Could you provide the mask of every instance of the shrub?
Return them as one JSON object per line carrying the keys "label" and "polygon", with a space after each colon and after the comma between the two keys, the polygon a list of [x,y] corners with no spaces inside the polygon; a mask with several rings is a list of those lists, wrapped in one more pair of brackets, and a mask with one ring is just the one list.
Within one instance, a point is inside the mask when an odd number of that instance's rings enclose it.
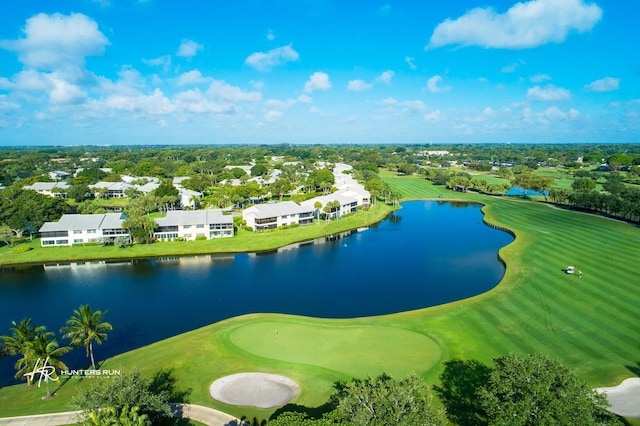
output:
{"label": "shrub", "polygon": [[21,253],[29,251],[33,249],[31,246],[24,245],[20,245],[13,248],[12,251],[15,253]]}

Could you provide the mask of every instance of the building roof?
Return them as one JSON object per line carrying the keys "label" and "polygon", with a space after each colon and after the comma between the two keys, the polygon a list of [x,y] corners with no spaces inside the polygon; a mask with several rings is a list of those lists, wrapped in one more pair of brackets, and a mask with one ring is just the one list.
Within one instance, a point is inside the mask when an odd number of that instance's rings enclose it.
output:
{"label": "building roof", "polygon": [[285,201],[283,202],[268,204],[263,204],[255,205],[243,210],[243,216],[250,214],[254,214],[256,218],[268,218],[294,214],[309,213],[313,211],[313,207],[309,208],[309,206],[299,205],[293,201]]}
{"label": "building roof", "polygon": [[324,206],[328,203],[334,201],[340,202],[341,206],[344,205],[351,204],[358,201],[355,197],[351,196],[347,196],[338,192],[330,194],[313,198],[302,202],[302,205],[315,210],[314,206],[316,202],[320,202]]}
{"label": "building roof", "polygon": [[117,190],[125,191],[125,190],[133,187],[133,186],[124,182],[108,182],[103,181],[87,186],[92,189],[105,188],[111,191],[119,191]]}
{"label": "building roof", "polygon": [[122,228],[122,223],[127,217],[122,213],[108,213],[106,214],[66,214],[62,216],[58,222],[45,222],[39,231],[44,232],[93,229],[117,229]]}
{"label": "building roof", "polygon": [[233,224],[233,217],[230,215],[224,215],[221,209],[208,209],[206,210],[173,210],[167,211],[165,218],[157,218],[156,221],[159,226],[170,226],[193,225],[201,224],[205,225],[212,224]]}
{"label": "building roof", "polygon": [[64,182],[36,182],[31,185],[22,187],[27,190],[44,191],[50,191],[55,188],[62,188],[67,189],[71,187],[70,183]]}

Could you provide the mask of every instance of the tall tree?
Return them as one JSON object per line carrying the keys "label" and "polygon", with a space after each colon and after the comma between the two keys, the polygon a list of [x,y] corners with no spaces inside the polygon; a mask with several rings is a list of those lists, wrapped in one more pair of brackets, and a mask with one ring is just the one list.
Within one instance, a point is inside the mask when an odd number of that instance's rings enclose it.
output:
{"label": "tall tree", "polygon": [[489,376],[488,382],[479,392],[480,402],[486,413],[489,425],[535,425],[548,424],[611,425],[620,424],[614,415],[605,410],[609,405],[605,395],[597,393],[579,379],[566,366],[543,355],[532,354],[528,355],[511,354],[494,359],[495,366]]}
{"label": "tall tree", "polygon": [[61,357],[72,349],[68,346],[59,346],[54,332],[46,331],[42,326],[34,339],[27,343],[26,354],[22,359],[18,361],[19,371],[23,372],[23,375],[29,377],[32,382],[36,380],[36,374],[39,380],[43,380],[46,385],[47,397],[51,396],[50,385],[51,380],[57,380],[55,370],[69,369],[61,359]]}
{"label": "tall tree", "polygon": [[[29,344],[35,339],[37,335],[46,331],[45,326],[38,326],[34,327],[31,322],[31,318],[26,318],[17,323],[12,320],[12,326],[9,331],[8,335],[0,336],[2,343],[2,353],[9,356],[22,355],[24,359],[28,357]],[[15,365],[17,372],[14,378],[22,378],[25,371],[20,367],[27,362],[18,360]],[[27,385],[31,386],[32,382],[27,375]]]}
{"label": "tall tree", "polygon": [[100,344],[107,339],[107,331],[111,331],[113,328],[111,324],[102,320],[109,311],[92,311],[89,305],[81,305],[78,309],[74,310],[74,315],[67,321],[67,325],[61,328],[62,337],[71,341],[71,345],[75,347],[85,346],[87,357],[90,357],[92,368],[95,368],[95,363],[93,347],[94,342]]}
{"label": "tall tree", "polygon": [[390,425],[442,425],[446,424],[444,412],[435,410],[431,405],[431,397],[426,386],[420,377],[414,374],[401,381],[397,381],[384,374],[376,378],[368,378],[364,380],[354,380],[344,385],[338,393],[338,402],[337,409],[343,419],[357,425],[385,426]]}

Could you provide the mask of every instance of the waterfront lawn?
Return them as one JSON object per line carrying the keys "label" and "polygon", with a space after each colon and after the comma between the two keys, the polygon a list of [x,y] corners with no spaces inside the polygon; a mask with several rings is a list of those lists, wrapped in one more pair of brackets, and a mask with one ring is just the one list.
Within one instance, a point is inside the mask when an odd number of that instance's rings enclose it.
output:
{"label": "waterfront lawn", "polygon": [[[499,251],[508,266],[503,280],[494,290],[476,297],[436,307],[384,316],[343,320],[320,319],[268,314],[253,315],[230,319],[108,359],[103,368],[128,370],[138,366],[150,374],[162,368],[174,370],[181,388],[192,388],[190,402],[214,407],[238,416],[268,418],[275,410],[231,406],[215,402],[208,394],[209,385],[220,376],[246,371],[261,371],[282,374],[301,384],[302,394],[292,403],[309,407],[321,406],[333,391],[335,381],[376,374],[381,370],[400,378],[408,371],[417,371],[429,384],[436,384],[444,361],[452,359],[476,359],[489,365],[493,357],[510,353],[545,353],[574,369],[577,375],[593,386],[610,386],[638,373],[640,366],[638,351],[640,331],[637,308],[640,304],[640,293],[637,289],[637,261],[640,257],[640,227],[592,215],[558,209],[543,203],[505,197],[490,197],[472,193],[452,193],[423,179],[389,177],[384,180],[406,198],[437,198],[439,194],[485,203],[485,220],[495,225],[510,228],[516,235],[515,241]],[[42,391],[25,390],[23,386],[0,389],[0,416],[68,409],[64,404],[76,390],[67,384],[52,401],[39,401]],[[569,264],[584,272],[583,278],[566,274],[564,270]]]}
{"label": "waterfront lawn", "polygon": [[0,247],[0,266],[65,262],[74,262],[88,260],[110,260],[189,255],[267,251],[300,241],[313,239],[365,226],[382,220],[393,208],[383,203],[378,203],[368,210],[362,210],[337,220],[323,221],[310,225],[287,229],[256,233],[240,229],[235,237],[231,238],[191,241],[154,243],[146,245],[136,244],[130,247],[122,248],[111,246],[92,245],[65,247],[41,247],[39,238],[21,244],[30,246],[32,250],[17,253],[9,246]]}

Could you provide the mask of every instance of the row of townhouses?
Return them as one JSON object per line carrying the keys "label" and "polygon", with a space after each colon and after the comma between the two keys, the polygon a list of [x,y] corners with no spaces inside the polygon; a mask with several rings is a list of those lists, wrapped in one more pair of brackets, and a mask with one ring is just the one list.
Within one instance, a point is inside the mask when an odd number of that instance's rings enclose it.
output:
{"label": "row of townhouses", "polygon": [[[358,208],[368,208],[371,202],[370,193],[349,174],[345,174],[342,170],[351,170],[349,165],[338,164],[334,170],[336,180],[335,187],[339,189],[333,193],[306,200],[300,204],[290,201],[254,205],[243,210],[242,217],[248,227],[256,231],[272,229],[287,225],[305,225],[313,223],[314,219],[319,218],[326,203],[338,201],[339,205],[330,214],[338,219],[345,214],[357,211]],[[57,222],[47,222],[40,228],[41,242],[42,246],[69,246],[75,244],[98,242],[122,236],[129,236],[128,230],[122,228],[122,223],[127,217],[122,213],[109,213],[88,215],[65,215]],[[156,219],[157,226],[153,235],[157,240],[168,241],[180,238],[186,240],[194,240],[199,237],[208,239],[234,237],[233,217],[218,209],[182,210],[167,211],[165,217]]]}

